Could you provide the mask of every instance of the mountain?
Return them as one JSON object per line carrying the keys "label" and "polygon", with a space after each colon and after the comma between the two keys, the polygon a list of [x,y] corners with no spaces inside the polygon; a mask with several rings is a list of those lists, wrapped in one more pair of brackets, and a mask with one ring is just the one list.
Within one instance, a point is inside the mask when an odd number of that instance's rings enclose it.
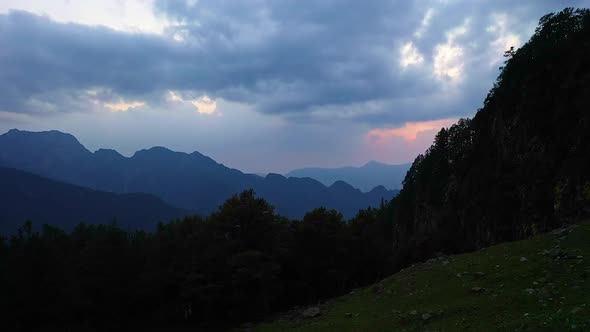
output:
{"label": "mountain", "polygon": [[153,195],[137,193],[133,194],[118,194],[103,192],[51,180],[19,170],[8,168],[0,168],[0,200],[2,208],[0,210],[0,233],[12,233],[27,220],[33,221],[36,226],[47,223],[69,231],[78,224],[82,222],[90,224],[106,224],[115,220],[122,228],[130,230],[142,229],[147,230],[153,230],[159,221],[166,221],[187,215],[188,211],[183,210],[172,207]]}
{"label": "mountain", "polygon": [[126,157],[113,150],[101,149],[93,153],[87,150],[74,136],[57,131],[37,132],[30,132],[13,129],[0,136],[0,166],[11,167],[61,181],[98,190],[119,193],[143,192],[158,196],[171,205],[194,211],[204,215],[212,212],[229,197],[246,189],[254,189],[258,195],[266,199],[275,206],[280,214],[292,218],[300,218],[307,212],[315,208],[322,206],[340,211],[348,218],[354,216],[359,209],[379,205],[382,199],[391,200],[397,192],[379,189],[369,193],[364,193],[349,186],[338,185],[327,187],[319,182],[311,179],[287,178],[277,174],[269,174],[264,177],[243,173],[238,170],[229,168],[198,152],[188,153],[175,152],[162,147],[156,147],[138,151],[131,157]]}
{"label": "mountain", "polygon": [[375,161],[371,161],[360,167],[324,168],[305,168],[293,170],[285,175],[292,177],[306,177],[314,179],[322,183],[328,187],[337,181],[344,181],[361,190],[367,192],[380,185],[390,189],[400,189],[405,175],[411,164],[391,165],[380,163]]}
{"label": "mountain", "polygon": [[395,201],[395,247],[402,261],[410,262],[427,257],[438,251],[458,252],[476,249],[493,243],[520,239],[590,216],[590,111],[590,11],[567,9],[559,13],[544,16],[531,39],[518,50],[511,49],[505,53],[507,59],[497,80],[474,119],[463,119],[448,129],[443,129],[436,135],[434,143],[425,154],[417,157],[405,178],[404,187]]}

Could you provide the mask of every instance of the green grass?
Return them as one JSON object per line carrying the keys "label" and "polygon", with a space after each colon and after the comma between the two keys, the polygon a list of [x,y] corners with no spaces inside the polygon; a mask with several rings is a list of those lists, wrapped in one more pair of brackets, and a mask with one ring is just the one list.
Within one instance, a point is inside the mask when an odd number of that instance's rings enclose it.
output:
{"label": "green grass", "polygon": [[[370,287],[356,290],[350,294],[330,301],[321,306],[321,316],[311,319],[280,319],[257,326],[253,329],[260,332],[285,331],[476,331],[590,331],[590,224],[584,223],[561,233],[554,232],[523,241],[501,244],[477,252],[449,257],[416,265],[400,272]],[[567,257],[555,258],[557,245]]]}

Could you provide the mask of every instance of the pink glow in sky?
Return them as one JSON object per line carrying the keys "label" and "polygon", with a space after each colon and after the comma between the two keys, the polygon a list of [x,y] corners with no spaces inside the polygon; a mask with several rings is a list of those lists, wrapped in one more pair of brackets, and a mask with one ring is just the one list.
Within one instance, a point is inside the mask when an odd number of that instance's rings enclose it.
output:
{"label": "pink glow in sky", "polygon": [[448,127],[457,122],[457,119],[443,119],[439,120],[418,122],[407,122],[402,127],[394,128],[379,128],[370,130],[368,134],[369,138],[378,143],[386,143],[393,137],[400,137],[409,142],[415,141],[419,133],[429,131],[435,129],[440,129],[444,127]]}

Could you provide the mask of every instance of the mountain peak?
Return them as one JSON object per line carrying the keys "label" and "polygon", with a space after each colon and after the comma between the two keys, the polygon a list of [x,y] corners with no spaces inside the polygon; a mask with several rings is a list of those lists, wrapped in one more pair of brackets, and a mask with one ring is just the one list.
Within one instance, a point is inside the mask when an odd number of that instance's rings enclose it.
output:
{"label": "mountain peak", "polygon": [[336,181],[328,188],[341,191],[359,191],[359,190],[348,183],[344,181],[340,180]]}
{"label": "mountain peak", "polygon": [[22,136],[26,136],[49,137],[60,137],[64,138],[77,140],[73,135],[56,130],[43,131],[37,132],[22,130],[16,129],[18,128],[13,128],[6,132],[3,136],[16,136],[14,135]]}
{"label": "mountain peak", "polygon": [[283,181],[287,179],[287,178],[282,175],[275,173],[268,173],[265,178],[265,179],[269,180],[273,181],[271,180]]}
{"label": "mountain peak", "polygon": [[382,185],[377,185],[379,186],[376,186],[369,192],[374,193],[381,193],[388,192],[387,188]]}
{"label": "mountain peak", "polygon": [[217,161],[216,161],[208,156],[205,155],[197,151],[194,151],[189,155],[195,157],[199,159],[204,160],[210,163],[217,164],[218,164]]}
{"label": "mountain peak", "polygon": [[21,130],[14,128],[0,136],[3,140],[0,144],[4,143],[16,149],[38,149],[41,151],[57,151],[65,153],[90,153],[73,135],[56,130],[35,132]]}
{"label": "mountain peak", "polygon": [[179,153],[180,152],[175,152],[167,148],[160,146],[156,146],[146,149],[142,149],[135,152],[132,158],[138,157],[153,156],[167,156],[173,154]]}
{"label": "mountain peak", "polygon": [[388,166],[390,165],[386,164],[373,160],[372,160],[368,162],[362,167],[373,167],[384,166]]}

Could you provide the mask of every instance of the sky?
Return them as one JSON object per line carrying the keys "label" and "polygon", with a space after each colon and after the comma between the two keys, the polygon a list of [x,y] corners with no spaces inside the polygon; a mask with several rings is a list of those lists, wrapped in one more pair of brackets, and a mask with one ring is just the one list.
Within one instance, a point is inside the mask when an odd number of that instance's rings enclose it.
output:
{"label": "sky", "polygon": [[188,152],[198,151],[226,165],[248,172],[285,172],[302,167],[358,166],[372,160],[393,164],[410,162],[429,147],[437,131],[454,123],[457,119],[474,115],[498,75],[505,50],[525,44],[543,15],[570,7],[590,7],[590,0],[489,0],[175,0],[1,0],[0,5],[0,134],[12,128],[35,131],[58,130],[73,134],[89,149],[112,148],[130,157],[136,150],[157,146]]}

